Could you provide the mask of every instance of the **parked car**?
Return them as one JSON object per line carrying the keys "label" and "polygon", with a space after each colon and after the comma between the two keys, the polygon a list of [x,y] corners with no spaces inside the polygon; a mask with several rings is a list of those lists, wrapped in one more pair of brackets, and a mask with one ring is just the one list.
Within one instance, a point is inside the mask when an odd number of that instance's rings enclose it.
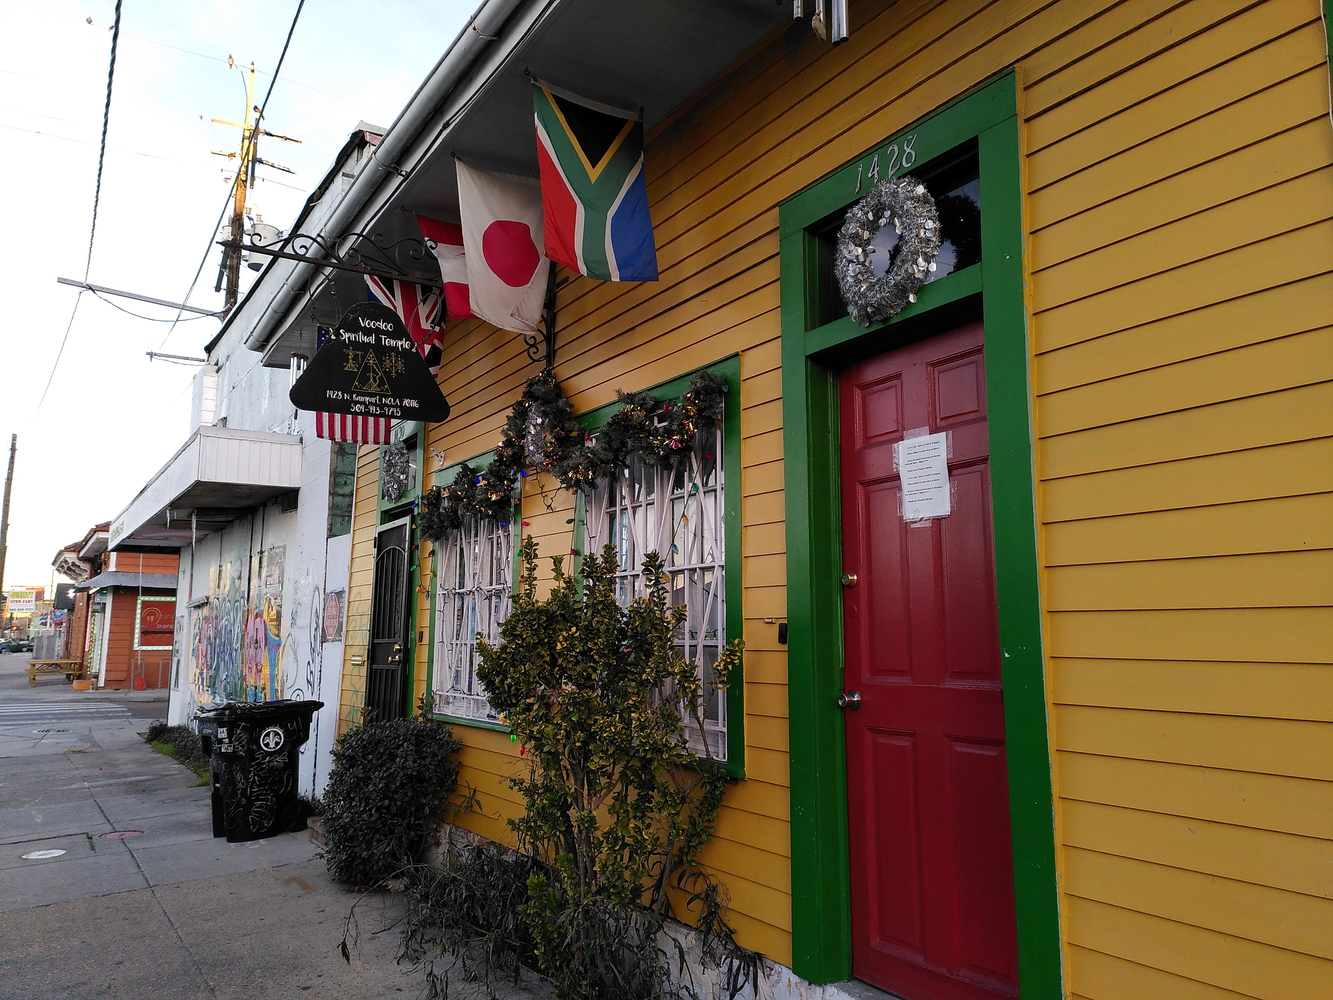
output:
{"label": "parked car", "polygon": [[34,651],[34,642],[30,639],[23,639],[19,640],[13,640],[13,652],[28,652],[30,653]]}
{"label": "parked car", "polygon": [[0,654],[17,652],[20,644],[20,640],[0,640]]}

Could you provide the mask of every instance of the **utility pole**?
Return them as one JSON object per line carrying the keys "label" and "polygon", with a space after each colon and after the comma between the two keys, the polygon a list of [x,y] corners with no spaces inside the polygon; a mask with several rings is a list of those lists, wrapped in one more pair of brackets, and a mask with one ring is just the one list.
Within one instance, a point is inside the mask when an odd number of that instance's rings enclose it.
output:
{"label": "utility pole", "polygon": [[8,623],[8,598],[3,588],[5,563],[7,554],[7,539],[9,523],[10,502],[17,444],[17,433],[11,435],[11,445],[3,494],[3,505],[0,511],[0,609],[3,609],[3,620],[7,633]]}
{"label": "utility pole", "polygon": [[[260,134],[290,142],[301,142],[290,137],[278,135],[260,127],[257,117],[260,110],[254,103],[255,64],[251,62],[246,83],[246,105],[242,122],[233,122],[212,117],[212,122],[241,129],[240,153],[212,149],[213,154],[237,160],[233,196],[233,209],[227,235],[229,241],[244,242],[246,231],[246,206],[248,189],[254,185],[256,164],[260,163],[291,173],[290,169],[258,159],[257,140]],[[229,313],[238,302],[240,269],[243,250],[227,247],[224,252],[215,291],[221,290],[225,277],[226,291],[223,313]],[[236,66],[230,55],[228,61],[229,68]]]}

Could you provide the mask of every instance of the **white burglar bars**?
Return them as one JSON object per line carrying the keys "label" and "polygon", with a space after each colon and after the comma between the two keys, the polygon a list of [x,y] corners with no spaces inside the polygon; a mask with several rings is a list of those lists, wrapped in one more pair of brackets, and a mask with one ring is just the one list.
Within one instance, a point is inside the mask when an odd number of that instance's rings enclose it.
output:
{"label": "white burglar bars", "polygon": [[[642,573],[643,555],[655,550],[663,556],[670,579],[670,600],[673,606],[685,605],[688,613],[677,644],[687,658],[697,665],[705,691],[704,735],[708,756],[720,761],[727,761],[727,725],[725,695],[711,688],[716,663],[725,644],[723,433],[719,427],[706,445],[685,451],[669,470],[637,462],[597,489],[588,503],[586,522],[587,552],[599,552],[606,543],[614,544],[618,557],[617,592],[622,605],[646,594]],[[691,748],[703,756],[706,750],[695,725],[687,725]]]}
{"label": "white burglar bars", "polygon": [[513,544],[511,527],[484,518],[468,517],[460,528],[451,532],[436,545],[438,577],[434,706],[437,713],[467,719],[497,723],[498,717],[491,708],[485,691],[476,675],[478,661],[476,643],[478,633],[490,643],[498,642],[499,626],[510,610],[512,599]]}

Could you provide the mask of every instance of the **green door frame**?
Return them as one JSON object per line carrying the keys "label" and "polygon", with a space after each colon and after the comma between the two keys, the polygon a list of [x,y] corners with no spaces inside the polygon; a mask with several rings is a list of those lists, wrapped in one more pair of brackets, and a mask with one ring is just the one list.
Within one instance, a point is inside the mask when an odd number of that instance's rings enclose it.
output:
{"label": "green door frame", "polygon": [[[940,110],[783,202],[780,209],[782,355],[788,584],[793,970],[816,984],[845,979],[851,975],[850,889],[844,724],[834,701],[842,689],[843,656],[838,428],[838,371],[852,361],[979,317],[984,322],[995,552],[1013,844],[1021,992],[1026,1000],[1057,1000],[1063,995],[1052,789],[1039,598],[1028,346],[1024,292],[1022,201],[1016,79],[1011,70]],[[869,189],[866,177],[903,171],[974,140],[979,157],[982,213],[982,262],[924,286],[917,301],[887,323],[865,330],[846,317],[825,323],[821,297],[832,295],[818,265],[829,249],[814,233]]]}

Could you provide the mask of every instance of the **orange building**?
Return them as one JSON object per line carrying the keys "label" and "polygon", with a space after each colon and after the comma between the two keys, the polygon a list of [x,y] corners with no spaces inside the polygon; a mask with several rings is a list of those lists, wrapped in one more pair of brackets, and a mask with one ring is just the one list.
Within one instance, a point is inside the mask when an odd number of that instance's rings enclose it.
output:
{"label": "orange building", "polygon": [[76,600],[68,631],[67,657],[84,659],[87,676],[99,687],[126,689],[165,688],[170,684],[171,658],[175,627],[178,556],[175,551],[107,551],[109,521],[92,527],[81,542],[60,550],[53,565],[76,583]]}

